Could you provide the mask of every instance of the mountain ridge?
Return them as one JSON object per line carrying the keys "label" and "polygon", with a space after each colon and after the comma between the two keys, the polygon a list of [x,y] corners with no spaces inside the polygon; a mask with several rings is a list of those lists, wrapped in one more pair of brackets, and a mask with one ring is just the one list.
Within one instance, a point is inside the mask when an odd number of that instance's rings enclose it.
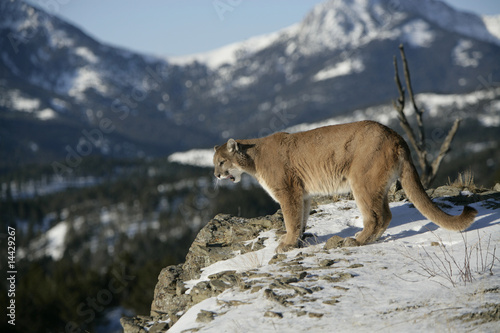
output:
{"label": "mountain ridge", "polygon": [[[411,67],[421,69],[411,74],[416,92],[467,93],[476,89],[482,83],[478,78],[492,77],[494,83],[500,72],[500,65],[496,56],[500,51],[500,45],[446,30],[427,20],[407,1],[343,0],[326,2],[315,7],[301,22],[277,32],[214,51],[211,59],[230,59],[229,64],[203,63],[199,60],[179,63],[112,47],[98,42],[75,27],[23,2],[4,2],[0,8],[0,16],[10,18],[0,25],[1,40],[0,69],[2,73],[0,107],[3,163],[12,166],[37,161],[51,162],[65,160],[73,152],[121,157],[164,156],[179,151],[216,145],[231,136],[242,138],[266,135],[305,122],[315,122],[349,113],[357,109],[387,102],[395,97],[392,58],[401,42],[406,43]],[[486,28],[479,17],[444,7],[440,11],[453,18],[470,17],[477,35]],[[97,132],[95,141],[83,134]],[[429,6],[443,6],[428,0]]]}
{"label": "mountain ridge", "polygon": [[[468,12],[455,10],[441,1],[428,0],[422,1],[417,6],[413,1],[399,0],[379,0],[375,1],[357,0],[351,2],[356,3],[358,8],[362,7],[365,21],[378,23],[380,27],[395,25],[391,20],[401,20],[404,13],[398,13],[401,9],[405,9],[415,14],[419,14],[431,22],[447,30],[460,33],[473,38],[500,44],[500,25],[496,22],[500,20],[500,15],[488,16],[480,16]],[[237,58],[236,53],[253,53],[258,52],[271,43],[281,38],[290,38],[290,35],[298,35],[308,22],[318,22],[317,16],[327,17],[340,13],[356,14],[356,11],[346,6],[338,6],[337,3],[346,4],[348,1],[330,0],[315,6],[302,21],[274,32],[268,33],[253,37],[241,42],[237,42],[205,52],[165,58],[175,64],[185,64],[195,61],[206,63],[208,67],[214,69],[228,63],[233,65]],[[315,26],[302,34],[315,36],[317,31],[329,33],[337,29],[321,29],[326,25]],[[432,12],[446,12],[445,17],[449,18],[447,22],[442,22],[441,16],[437,16]],[[378,18],[371,19],[367,9],[374,13],[383,12]],[[470,24],[465,26],[458,23],[466,19]],[[376,25],[372,25],[365,30],[376,30]],[[382,9],[376,5],[380,6],[385,5],[389,10]],[[329,38],[322,38],[324,42],[329,43]],[[222,59],[213,59],[222,54]],[[419,6],[423,2],[426,6]],[[251,49],[246,52],[240,50]],[[331,43],[337,47],[340,45]],[[455,13],[459,17],[454,17]],[[232,52],[232,56],[227,54]]]}

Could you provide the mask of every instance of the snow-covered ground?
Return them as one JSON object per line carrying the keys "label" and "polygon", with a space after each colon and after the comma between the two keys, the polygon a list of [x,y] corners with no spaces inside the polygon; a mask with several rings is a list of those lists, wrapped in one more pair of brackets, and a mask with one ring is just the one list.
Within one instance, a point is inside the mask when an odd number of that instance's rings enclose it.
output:
{"label": "snow-covered ground", "polygon": [[[246,282],[253,280],[253,286],[263,285],[261,289],[229,289],[217,296],[204,300],[187,311],[168,332],[349,332],[499,332],[500,321],[476,321],[489,316],[476,316],[474,321],[465,321],[473,313],[487,313],[496,307],[497,315],[500,302],[500,250],[495,250],[500,241],[500,209],[498,201],[490,199],[470,205],[479,211],[476,221],[465,233],[444,230],[427,220],[409,202],[397,202],[390,204],[393,215],[392,223],[379,242],[359,247],[324,250],[325,243],[333,234],[349,238],[362,228],[362,219],[354,201],[345,200],[318,206],[308,222],[309,246],[288,252],[285,260],[269,264],[269,260],[273,257],[277,241],[273,231],[258,236],[267,238],[264,249],[240,255],[205,268],[201,277],[202,281],[212,274],[224,271],[252,272]],[[282,263],[287,261],[305,271],[307,275],[295,282],[287,283],[293,289],[281,289],[269,282],[269,277],[275,280],[297,275]],[[461,210],[444,198],[438,200],[449,214],[459,214]],[[213,312],[214,320],[206,322],[197,322],[198,315],[202,310]],[[279,298],[282,294],[288,297],[285,305],[269,297],[269,288]],[[293,295],[295,286],[311,292]],[[465,268],[470,268],[470,277],[460,273]],[[187,285],[194,286],[199,280]]]}

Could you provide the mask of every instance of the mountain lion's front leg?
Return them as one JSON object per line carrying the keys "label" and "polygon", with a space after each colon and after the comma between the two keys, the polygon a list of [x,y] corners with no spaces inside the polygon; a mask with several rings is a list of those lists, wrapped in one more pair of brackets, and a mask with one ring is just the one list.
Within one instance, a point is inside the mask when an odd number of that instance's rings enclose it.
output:
{"label": "mountain lion's front leg", "polygon": [[292,249],[297,247],[299,238],[301,234],[302,230],[304,203],[302,195],[290,195],[289,197],[281,199],[280,202],[281,208],[283,213],[286,231],[286,234],[281,238],[280,243],[276,250],[279,253],[286,252]]}

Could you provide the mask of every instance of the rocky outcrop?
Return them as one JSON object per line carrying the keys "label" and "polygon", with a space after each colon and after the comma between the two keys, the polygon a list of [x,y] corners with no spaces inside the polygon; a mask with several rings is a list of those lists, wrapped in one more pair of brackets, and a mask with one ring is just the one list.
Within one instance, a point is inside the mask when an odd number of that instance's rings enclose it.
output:
{"label": "rocky outcrop", "polygon": [[[245,288],[249,287],[241,284],[241,275],[231,271],[209,276],[209,281],[201,281],[193,287],[190,293],[186,294],[185,282],[200,278],[201,269],[219,261],[226,260],[245,253],[262,249],[266,237],[258,237],[262,231],[275,229],[280,233],[284,232],[282,213],[279,211],[273,215],[257,218],[248,219],[222,214],[217,215],[202,228],[192,244],[186,257],[185,263],[164,268],[160,273],[154,294],[151,310],[151,316],[140,316],[133,318],[122,318],[121,322],[125,332],[145,332],[146,326],[150,332],[165,330],[177,321],[187,309],[203,300],[217,295],[231,287]],[[154,327],[147,324],[154,321],[161,324]],[[206,320],[210,316],[206,314],[201,320]]]}
{"label": "rocky outcrop", "polygon": [[[224,260],[262,249],[269,237],[277,238],[284,233],[283,217],[280,211],[273,215],[258,218],[248,219],[221,214],[216,216],[199,232],[186,257],[185,263],[164,268],[159,275],[149,316],[139,316],[132,318],[122,318],[121,323],[126,333],[153,332],[165,332],[182,317],[187,310],[201,301],[218,295],[228,289],[247,290],[251,292],[263,291],[266,298],[287,307],[291,298],[303,295],[305,301],[322,288],[311,282],[310,271],[339,267],[334,259],[318,260],[317,267],[304,266],[304,258],[311,254],[301,252],[294,258],[290,259],[284,254],[277,254],[266,262],[250,263],[249,270],[242,272],[227,270],[211,275],[204,279],[200,279],[203,268]],[[500,200],[500,193],[496,191],[476,191],[472,193],[466,189],[448,186],[430,190],[427,193],[432,197],[450,196],[449,200],[458,205],[463,205],[492,198]],[[351,272],[338,270],[320,278],[329,279],[329,283],[335,283],[356,277]],[[323,252],[342,246],[344,239],[338,236],[332,236],[325,244]],[[256,272],[251,266],[277,265],[279,274]],[[196,322],[211,322],[217,314],[208,311],[201,311],[196,318]],[[392,198],[406,199],[402,190],[393,192]],[[348,263],[345,267],[351,270],[364,265]],[[309,287],[299,287],[295,283],[308,280]],[[273,312],[265,315],[279,318],[281,313]],[[339,300],[333,299],[324,301],[334,304]],[[309,317],[322,314],[308,313]],[[461,195],[465,189],[469,195]],[[316,213],[314,205],[311,214]],[[263,259],[255,257],[256,262]],[[266,231],[274,231],[271,233],[262,233]],[[268,237],[262,234],[273,235]]]}

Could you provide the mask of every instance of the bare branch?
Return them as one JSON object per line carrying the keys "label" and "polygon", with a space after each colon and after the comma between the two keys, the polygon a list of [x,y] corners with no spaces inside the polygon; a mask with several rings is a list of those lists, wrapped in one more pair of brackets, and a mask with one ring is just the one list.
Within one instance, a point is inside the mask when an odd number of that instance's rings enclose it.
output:
{"label": "bare branch", "polygon": [[399,93],[399,97],[397,101],[393,101],[393,107],[397,110],[400,123],[401,126],[408,136],[410,142],[417,154],[419,163],[421,170],[421,180],[424,187],[429,186],[435,178],[444,157],[450,150],[450,146],[457,131],[461,120],[456,120],[441,146],[439,154],[431,164],[428,159],[428,152],[425,143],[425,131],[423,121],[423,116],[424,110],[418,108],[415,99],[412,86],[409,68],[403,45],[401,44],[399,47],[403,63],[406,87],[414,110],[417,122],[418,138],[410,125],[404,112],[405,104],[405,90],[402,86],[399,76],[399,72],[396,57],[394,57],[395,79],[396,85]]}
{"label": "bare branch", "polygon": [[411,102],[416,116],[419,133],[419,142],[418,140],[419,152],[424,156],[422,157],[427,158],[427,153],[424,146],[425,138],[425,134],[423,122],[422,118],[423,110],[417,107],[415,99],[411,82],[411,78],[408,64],[405,53],[404,48],[401,43],[399,47],[403,63],[404,71],[405,81]]}
{"label": "bare branch", "polygon": [[399,95],[397,102],[393,101],[393,104],[398,113],[398,117],[402,128],[407,134],[410,142],[413,147],[417,153],[419,158],[418,160],[422,170],[426,169],[428,164],[425,157],[422,153],[422,149],[421,145],[417,141],[416,135],[413,130],[408,121],[404,112],[405,102],[405,90],[402,86],[399,76],[399,73],[396,56],[393,59],[395,71],[395,79],[396,85],[398,89]]}
{"label": "bare branch", "polygon": [[451,150],[451,144],[458,130],[461,120],[462,119],[456,119],[444,141],[441,146],[440,151],[438,155],[432,164],[432,173],[430,176],[429,183],[430,183],[434,180],[439,169],[441,163],[446,154]]}

